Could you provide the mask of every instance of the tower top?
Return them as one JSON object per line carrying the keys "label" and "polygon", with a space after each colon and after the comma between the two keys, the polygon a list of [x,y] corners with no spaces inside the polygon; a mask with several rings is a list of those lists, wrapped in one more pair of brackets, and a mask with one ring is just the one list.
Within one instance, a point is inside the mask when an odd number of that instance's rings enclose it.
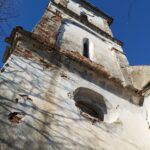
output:
{"label": "tower top", "polygon": [[[106,19],[110,26],[112,24],[113,20],[113,18],[104,12],[96,6],[91,3],[87,0],[71,0],[75,2],[76,2],[85,7],[89,9],[88,10],[92,11],[97,14],[98,14],[105,19]],[[68,1],[69,3],[69,0]]]}
{"label": "tower top", "polygon": [[66,14],[70,16],[76,20],[84,24],[91,29],[95,31],[95,32],[100,34],[114,42],[122,46],[123,46],[123,42],[114,37],[109,27],[113,20],[113,18],[109,16],[108,15],[86,0],[51,0],[49,6],[51,6],[51,4],[55,6]]}

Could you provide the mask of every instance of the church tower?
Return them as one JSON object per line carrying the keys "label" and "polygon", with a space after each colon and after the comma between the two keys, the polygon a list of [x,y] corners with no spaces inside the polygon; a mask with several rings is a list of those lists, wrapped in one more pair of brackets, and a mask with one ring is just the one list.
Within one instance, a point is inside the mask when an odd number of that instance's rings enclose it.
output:
{"label": "church tower", "polygon": [[85,0],[51,0],[48,5],[43,16],[32,32],[27,31],[21,27],[17,26],[6,40],[10,45],[6,48],[3,60],[5,63],[0,74],[0,150],[95,150],[150,150],[150,144],[150,66],[130,66],[122,48],[123,44],[121,41],[114,37],[110,27],[113,21],[111,17]]}

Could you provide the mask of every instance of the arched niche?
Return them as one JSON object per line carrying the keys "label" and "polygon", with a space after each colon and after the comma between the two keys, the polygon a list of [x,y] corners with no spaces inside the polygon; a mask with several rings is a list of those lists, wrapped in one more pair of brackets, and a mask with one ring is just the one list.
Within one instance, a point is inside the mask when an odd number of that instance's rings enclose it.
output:
{"label": "arched niche", "polygon": [[82,87],[79,88],[74,91],[74,97],[75,105],[79,108],[80,112],[80,114],[88,119],[89,119],[93,122],[100,121],[104,121],[104,115],[107,114],[107,108],[104,97],[100,94],[90,89]]}

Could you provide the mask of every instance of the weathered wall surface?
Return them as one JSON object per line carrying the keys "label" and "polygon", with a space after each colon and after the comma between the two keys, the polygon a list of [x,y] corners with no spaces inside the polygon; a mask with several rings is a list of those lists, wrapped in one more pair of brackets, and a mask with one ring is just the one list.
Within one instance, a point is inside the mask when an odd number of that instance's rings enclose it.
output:
{"label": "weathered wall surface", "polygon": [[[0,150],[26,150],[30,149],[35,150],[67,150],[71,149],[76,150],[149,150],[150,146],[150,96],[146,95],[144,103],[143,103],[143,93],[131,85],[130,79],[134,84],[139,76],[136,76],[137,69],[132,70],[127,70],[128,62],[117,40],[107,33],[108,23],[104,18],[99,18],[101,16],[95,14],[90,24],[90,16],[88,22],[83,22],[79,15],[82,10],[91,15],[93,12],[88,10],[84,7],[79,6],[77,2],[81,1],[54,0],[55,3],[50,3],[44,15],[39,23],[31,33],[19,28],[14,30],[10,38],[6,40],[12,45],[7,49],[4,60],[7,60],[4,67],[1,69],[0,78]],[[89,37],[93,50],[90,54],[90,59],[83,56],[83,47],[82,40]],[[147,76],[140,74],[145,80],[134,85],[142,85],[149,81]],[[145,68],[146,73],[150,71]],[[134,74],[137,79],[134,80]],[[97,22],[97,18],[101,21]]]}
{"label": "weathered wall surface", "polygon": [[[128,66],[128,62],[126,58],[120,45],[118,44],[87,26],[88,25],[83,23],[78,20],[81,16],[75,16],[67,11],[68,12],[64,12],[69,9],[66,6],[64,11],[60,6],[58,6],[54,3],[58,3],[56,2],[49,4],[48,8],[45,13],[41,20],[34,29],[33,32],[43,43],[47,43],[47,45],[49,45],[54,48],[57,48],[58,50],[63,49],[70,51],[74,51],[79,52],[82,56],[83,54],[83,42],[84,38],[88,38],[91,44],[90,59],[98,64],[100,64],[104,66],[107,70],[109,70],[113,77],[114,76],[115,76],[121,80],[126,84],[126,76],[128,76],[127,72],[122,73],[122,68],[124,68]],[[112,50],[115,49],[114,51]]]}
{"label": "weathered wall surface", "polygon": [[138,89],[141,89],[148,85],[150,82],[150,66],[129,66],[127,69],[131,77],[133,85]]}
{"label": "weathered wall surface", "polygon": [[[33,47],[33,43],[30,43],[27,47],[26,43],[21,41],[16,44],[15,55],[13,54],[6,63],[4,68],[1,72],[0,81],[0,124],[0,148],[5,150],[8,149],[20,150],[35,149],[52,149],[50,150],[59,149],[63,150],[70,149],[82,149],[97,150],[101,149],[106,150],[113,150],[117,149],[122,150],[149,150],[150,145],[149,140],[150,140],[149,123],[149,110],[148,106],[150,99],[147,97],[145,102],[146,106],[141,107],[131,104],[128,100],[121,97],[118,92],[104,85],[104,79],[99,80],[92,72],[89,74],[87,69],[64,57],[61,60],[61,64],[58,55],[55,55],[50,52],[42,51]],[[91,89],[105,97],[105,100],[107,108],[107,112],[104,117],[104,121],[93,123],[81,115],[79,109],[75,106],[74,95],[73,97],[74,91],[81,87]],[[143,137],[142,139],[138,137]]]}
{"label": "weathered wall surface", "polygon": [[[90,59],[98,64],[105,66],[105,68],[109,70],[112,74],[118,78],[121,78],[121,80],[124,80],[124,78],[119,65],[118,66],[118,61],[112,51],[112,49],[113,45],[109,44],[108,43],[103,41],[98,37],[97,37],[89,32],[91,31],[87,31],[85,27],[81,26],[79,25],[81,24],[75,24],[66,21],[64,24],[62,24],[60,32],[58,36],[59,46],[60,44],[60,49],[64,49],[70,51],[74,51],[79,52],[82,56],[83,54],[83,42],[84,38],[88,38],[90,42],[90,49],[89,51],[90,55]],[[112,67],[113,66],[115,67]]]}
{"label": "weathered wall surface", "polygon": [[[71,1],[68,1],[67,5],[67,9],[68,9],[76,14],[80,17],[81,13],[83,13],[87,15],[87,18],[89,22],[102,30],[103,30],[109,34],[112,35],[112,33],[110,29],[109,30],[109,26],[107,21],[104,17],[103,19],[100,13],[99,14],[95,12],[93,12],[95,11],[89,8],[86,8],[86,6],[80,4],[80,1],[75,1],[69,0]],[[55,0],[55,2],[59,4],[60,2],[60,0]]]}

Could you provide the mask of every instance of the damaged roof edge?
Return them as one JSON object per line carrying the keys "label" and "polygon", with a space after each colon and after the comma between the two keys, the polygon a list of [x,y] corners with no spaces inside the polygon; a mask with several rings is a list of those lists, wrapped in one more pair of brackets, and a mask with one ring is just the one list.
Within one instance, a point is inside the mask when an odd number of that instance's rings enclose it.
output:
{"label": "damaged roof edge", "polygon": [[111,74],[105,67],[100,64],[98,64],[88,59],[83,56],[81,56],[78,52],[70,51],[62,49],[60,51],[61,54],[65,55],[65,56],[70,58],[75,61],[80,63],[89,69],[101,75],[108,80],[112,82],[113,82],[113,84],[120,88],[124,89],[125,92],[130,93],[131,97],[133,97],[133,98],[131,102],[137,105],[138,103],[138,105],[142,105],[144,101],[143,89],[141,90],[136,89],[133,85],[124,85],[124,82],[118,78],[115,77],[111,75]]}
{"label": "damaged roof edge", "polygon": [[[132,85],[124,85],[123,81],[111,75],[111,74],[105,67],[90,60],[86,59],[82,56],[76,52],[75,52],[64,50],[63,49],[57,52],[61,54],[61,55],[65,55],[65,56],[70,58],[75,61],[80,63],[81,61],[84,66],[93,71],[100,74],[101,75],[109,81],[110,81],[115,85],[123,89],[123,91],[131,93],[130,95],[136,99],[137,100],[133,101],[131,102],[137,105],[142,105],[144,101],[144,97],[145,89],[147,89],[147,87],[140,90],[136,88]],[[18,42],[13,40],[15,40],[16,33],[19,33],[25,36],[28,36],[34,40],[35,40],[40,44],[43,45],[37,38],[35,39],[34,36],[31,35],[34,34],[25,30],[21,27],[16,27],[12,32],[10,36],[11,37],[6,38],[6,42],[7,42],[12,46],[14,42]],[[47,50],[50,51],[58,51],[50,48],[48,44],[47,46]]]}
{"label": "damaged roof edge", "polygon": [[[102,17],[106,19],[108,21],[109,25],[111,25],[113,21],[113,18],[108,15],[94,5],[92,4],[87,0],[79,0],[79,3],[84,3],[85,4],[93,10],[94,10],[98,13],[100,13]],[[72,0],[75,1],[77,0]]]}
{"label": "damaged roof edge", "polygon": [[[94,9],[95,13],[97,13],[101,15],[101,17],[102,17],[107,20],[108,24],[111,25],[113,21],[113,18],[105,13],[97,7],[89,2],[88,0],[73,0],[73,1],[78,3],[82,5],[83,4],[87,6],[85,7],[89,7],[87,8],[93,11]],[[55,3],[55,0],[51,0],[49,1]]]}

